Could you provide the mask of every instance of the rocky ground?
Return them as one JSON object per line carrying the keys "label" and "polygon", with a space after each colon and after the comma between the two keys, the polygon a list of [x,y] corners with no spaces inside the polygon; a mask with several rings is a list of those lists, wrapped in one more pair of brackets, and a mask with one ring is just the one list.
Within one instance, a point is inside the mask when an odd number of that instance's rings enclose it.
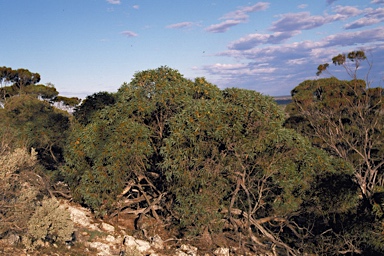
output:
{"label": "rocky ground", "polygon": [[[163,256],[167,255],[186,256],[208,256],[252,255],[247,253],[242,253],[234,245],[230,246],[218,246],[214,249],[206,249],[204,243],[208,243],[212,245],[212,238],[204,238],[200,241],[188,241],[176,239],[169,230],[166,230],[158,225],[152,225],[151,219],[142,219],[140,225],[141,229],[137,230],[137,218],[133,215],[118,216],[110,220],[102,220],[94,218],[90,211],[78,205],[63,201],[62,204],[70,213],[72,220],[75,224],[76,229],[73,243],[64,245],[48,244],[43,245],[39,250],[32,252],[27,252],[20,244],[17,237],[10,237],[6,240],[0,241],[0,255],[18,255],[22,256],[47,255],[84,256],[93,255],[108,256],[106,255],[135,256]],[[201,244],[199,248],[190,244]],[[220,244],[218,237],[215,244]]]}

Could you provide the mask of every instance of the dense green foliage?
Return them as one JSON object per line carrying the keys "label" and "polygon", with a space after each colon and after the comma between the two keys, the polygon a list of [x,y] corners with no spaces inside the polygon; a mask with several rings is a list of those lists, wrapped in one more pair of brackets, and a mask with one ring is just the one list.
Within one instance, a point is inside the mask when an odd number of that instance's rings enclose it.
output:
{"label": "dense green foliage", "polygon": [[[352,81],[343,81],[333,78],[305,81],[292,90],[293,103],[287,106],[288,117],[272,98],[250,90],[231,88],[221,90],[203,78],[187,79],[176,70],[166,67],[137,72],[130,83],[124,83],[116,93],[101,92],[88,96],[78,107],[79,99],[60,97],[53,85],[38,85],[40,76],[23,69],[15,70],[4,67],[0,69],[4,109],[0,109],[0,160],[2,164],[0,190],[4,192],[0,204],[5,206],[13,200],[7,209],[13,209],[19,201],[25,207],[30,206],[27,217],[22,219],[16,214],[0,209],[0,236],[4,237],[11,232],[25,232],[30,224],[29,246],[49,239],[66,241],[72,233],[72,227],[64,230],[68,219],[55,202],[50,215],[41,206],[43,196],[64,195],[88,207],[100,217],[131,213],[138,215],[137,228],[141,228],[141,220],[150,215],[159,225],[168,227],[179,238],[202,238],[207,245],[214,247],[217,236],[246,250],[261,253],[273,251],[279,255],[295,255],[308,254],[325,255],[382,253],[383,231],[383,127],[383,91],[379,88],[370,89],[352,73]],[[345,65],[348,60],[353,60],[356,68],[366,59],[360,51],[347,55],[338,55],[333,59],[334,65]],[[48,181],[44,173],[56,173],[52,178],[70,185],[71,195],[58,190],[55,184]],[[58,102],[74,109],[73,116],[56,108]],[[22,220],[22,229],[18,230],[4,221]],[[23,198],[21,181],[33,187]],[[318,74],[328,71],[329,64],[319,65]],[[44,215],[48,216],[39,228],[37,224]],[[59,219],[58,230],[52,223]],[[38,153],[28,154],[30,147]],[[25,199],[32,198],[29,205]]]}
{"label": "dense green foliage", "polygon": [[76,97],[70,97],[59,96],[59,93],[51,82],[45,85],[41,84],[37,84],[40,80],[40,74],[36,73],[33,73],[26,69],[20,69],[14,70],[8,67],[0,67],[0,93],[1,97],[0,102],[4,104],[6,101],[14,96],[16,96],[24,94],[45,100],[51,104],[58,103],[63,105],[67,107],[74,107],[80,103],[80,99]]}
{"label": "dense green foliage", "polygon": [[33,73],[26,69],[20,69],[14,70],[8,67],[0,67],[0,83],[1,85],[6,84],[11,84],[11,87],[14,87],[14,91],[18,90],[22,90],[26,87],[32,85],[34,85],[40,81],[40,74],[36,73]]}
{"label": "dense green foliage", "polygon": [[[354,168],[353,181],[359,188],[361,199],[359,203],[359,207],[353,215],[348,216],[349,236],[348,240],[358,248],[372,249],[380,251],[384,249],[382,244],[383,214],[382,208],[384,185],[384,162],[383,158],[384,152],[384,111],[384,90],[380,88],[370,88],[366,81],[357,79],[357,70],[366,58],[364,52],[359,51],[335,56],[332,60],[336,66],[343,66],[351,77],[350,81],[339,80],[335,77],[322,79],[305,81],[292,90],[293,102],[286,107],[290,116],[286,122],[286,127],[291,127],[309,138],[314,146],[324,149],[330,154],[344,160]],[[318,75],[327,71],[329,65],[323,64],[318,67]]]}
{"label": "dense green foliage", "polygon": [[0,76],[2,99],[2,107],[0,111],[0,221],[0,239],[11,237],[16,241],[30,242],[27,247],[37,247],[36,241],[47,242],[59,242],[63,236],[62,228],[65,230],[66,240],[70,239],[73,231],[71,222],[56,222],[62,220],[63,208],[49,213],[44,216],[54,221],[44,223],[44,219],[37,215],[40,204],[46,205],[42,201],[43,197],[50,198],[56,195],[67,196],[65,190],[59,191],[59,185],[53,183],[54,179],[52,174],[57,173],[57,169],[63,160],[63,148],[66,142],[71,118],[69,114],[52,106],[58,94],[53,85],[35,85],[40,79],[39,74],[30,72],[24,69],[13,70],[2,66],[0,70]]}
{"label": "dense green foliage", "polygon": [[[307,140],[291,130],[283,127],[284,114],[272,99],[253,91],[238,89],[227,89],[222,91],[202,78],[197,78],[193,81],[186,79],[175,70],[165,67],[136,73],[131,83],[123,85],[113,97],[117,101],[112,104],[107,103],[91,113],[86,123],[82,117],[72,130],[66,152],[66,164],[61,170],[72,190],[75,199],[102,215],[130,207],[136,202],[136,206],[161,221],[163,216],[184,235],[195,235],[229,232],[233,238],[245,246],[261,251],[269,251],[272,244],[286,253],[294,255],[305,248],[294,241],[304,242],[309,234],[307,228],[313,223],[307,223],[297,216],[310,216],[317,221],[323,218],[325,210],[328,216],[349,212],[355,205],[357,198],[353,189],[330,195],[325,201],[320,192],[332,188],[343,187],[338,182],[341,178],[325,188],[318,184],[334,176],[350,177],[352,169],[343,161],[330,157],[323,151],[313,148]],[[126,194],[135,199],[122,201],[117,200]]]}
{"label": "dense green foliage", "polygon": [[10,98],[5,104],[3,109],[0,109],[0,115],[3,123],[4,129],[13,129],[17,134],[18,139],[23,141],[28,148],[33,147],[39,154],[38,156],[44,166],[53,171],[63,159],[63,148],[66,141],[67,132],[70,126],[70,117],[68,113],[55,108],[48,103],[44,101],[39,100],[33,96],[22,94],[22,95]]}
{"label": "dense green foliage", "polygon": [[115,103],[115,101],[114,97],[111,93],[105,92],[99,92],[89,96],[88,95],[84,101],[83,101],[81,105],[76,106],[75,110],[74,115],[78,122],[84,125],[88,124],[91,121],[93,113],[107,106]]}

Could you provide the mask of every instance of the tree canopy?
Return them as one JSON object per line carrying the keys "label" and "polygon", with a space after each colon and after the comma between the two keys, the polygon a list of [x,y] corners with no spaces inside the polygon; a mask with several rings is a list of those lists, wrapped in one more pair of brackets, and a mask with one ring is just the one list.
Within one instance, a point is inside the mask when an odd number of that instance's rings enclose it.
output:
{"label": "tree canopy", "polygon": [[[351,78],[351,81],[340,80],[335,77],[304,81],[292,90],[293,102],[286,107],[290,116],[286,122],[286,127],[291,127],[309,138],[314,146],[324,149],[332,155],[344,160],[354,168],[353,180],[360,190],[361,202],[361,208],[356,216],[365,216],[366,226],[373,225],[375,229],[382,230],[382,210],[384,183],[383,157],[384,153],[384,115],[384,92],[383,88],[370,88],[370,80],[362,80],[358,78],[357,71],[364,63],[371,67],[363,51],[357,51],[346,54],[340,54],[331,59],[336,66],[343,66]],[[328,64],[321,64],[318,69],[318,76],[330,68]],[[374,236],[374,242],[377,246],[384,237]],[[367,233],[373,234],[378,231],[369,230]],[[373,222],[367,216],[377,219]]]}
{"label": "tree canopy", "polygon": [[52,170],[57,168],[59,162],[63,161],[62,152],[66,139],[66,135],[70,125],[70,118],[69,114],[53,107],[47,102],[39,100],[32,96],[28,95],[20,95],[20,96],[9,99],[4,106],[4,109],[0,109],[0,114],[4,126],[8,126],[15,130],[18,134],[19,139],[23,140],[27,145],[25,146],[35,148],[39,154],[38,156],[43,163],[47,168]]}
{"label": "tree canopy", "polygon": [[[104,103],[104,95],[100,98],[101,104],[97,109],[91,110],[87,120],[81,119],[71,132],[65,155],[66,165],[60,170],[73,191],[75,200],[88,206],[100,215],[127,212],[139,214],[139,220],[147,213],[158,221],[177,226],[183,237],[225,232],[244,246],[259,251],[270,251],[272,245],[277,247],[279,252],[296,255],[303,247],[293,245],[292,241],[304,241],[309,233],[305,231],[311,224],[305,223],[296,216],[311,215],[318,219],[323,215],[316,207],[328,207],[328,215],[349,211],[356,201],[356,194],[346,189],[344,194],[322,200],[317,183],[334,175],[350,176],[352,169],[343,161],[329,156],[323,151],[312,147],[309,141],[292,130],[283,127],[284,114],[272,98],[253,91],[241,89],[219,89],[202,78],[197,78],[193,81],[184,78],[179,72],[168,67],[137,72],[131,82],[123,84],[116,94],[111,95],[115,101]],[[330,204],[337,205],[339,209],[331,209]],[[312,203],[304,206],[310,198]],[[337,202],[340,197],[347,200]],[[335,186],[341,185],[335,180]]]}
{"label": "tree canopy", "polygon": [[[53,84],[39,85],[40,76],[23,69],[0,68],[3,107],[0,111],[0,159],[3,163],[0,174],[7,178],[0,181],[1,198],[0,221],[10,220],[0,225],[0,237],[6,236],[7,232],[25,232],[28,220],[36,209],[36,197],[62,195],[89,208],[99,217],[112,218],[124,214],[136,215],[135,226],[145,234],[147,227],[143,223],[149,218],[179,238],[195,241],[211,249],[223,243],[239,245],[243,250],[266,254],[272,252],[276,255],[326,255],[379,254],[383,252],[384,231],[383,118],[383,88],[371,88],[368,81],[358,79],[357,69],[367,61],[364,52],[357,51],[336,56],[331,60],[335,65],[344,67],[351,76],[351,81],[340,80],[335,77],[304,81],[292,90],[293,102],[287,106],[286,112],[270,97],[254,91],[236,88],[220,89],[203,78],[187,79],[178,71],[166,66],[138,72],[129,83],[124,83],[115,93],[105,92],[94,93],[80,103],[80,99],[60,96]],[[26,209],[30,206],[26,219],[12,212],[19,203]],[[31,196],[23,198],[23,187],[28,183],[33,190]],[[326,63],[319,66],[318,75],[330,71],[330,65]],[[61,105],[74,109],[73,114],[56,108]],[[57,190],[60,184],[68,185],[71,191]],[[23,226],[20,230],[15,224],[19,219]],[[45,176],[47,172],[51,176],[53,183]],[[51,224],[47,222],[43,229],[49,229]],[[40,221],[36,216],[33,226]],[[44,206],[38,210],[44,214]]]}

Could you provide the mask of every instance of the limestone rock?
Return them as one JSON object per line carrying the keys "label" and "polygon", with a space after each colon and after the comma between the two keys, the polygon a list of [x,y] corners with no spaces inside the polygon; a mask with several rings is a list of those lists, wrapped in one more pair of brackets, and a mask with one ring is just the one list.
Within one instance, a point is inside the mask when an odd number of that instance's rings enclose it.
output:
{"label": "limestone rock", "polygon": [[192,256],[184,252],[179,249],[176,251],[176,252],[175,256]]}
{"label": "limestone rock", "polygon": [[164,249],[164,243],[162,239],[159,235],[156,235],[151,238],[151,246],[152,248],[161,250]]}
{"label": "limestone rock", "polygon": [[229,256],[230,254],[230,252],[229,248],[218,248],[212,253],[216,256]]}
{"label": "limestone rock", "polygon": [[137,239],[136,242],[137,246],[136,247],[139,251],[144,252],[150,249],[150,247],[151,247],[149,242],[143,240]]}
{"label": "limestone rock", "polygon": [[131,236],[125,236],[124,240],[124,244],[126,247],[135,248],[139,251],[141,252],[145,252],[149,250],[151,247],[149,242],[143,240],[137,239]]}
{"label": "limestone rock", "polygon": [[93,243],[89,243],[89,247],[96,249],[98,252],[97,256],[107,256],[111,255],[111,253],[110,246],[104,243],[100,242],[91,242]]}
{"label": "limestone rock", "polygon": [[197,251],[199,250],[195,247],[190,245],[182,244],[178,250],[176,251],[176,255],[179,256],[197,256]]}
{"label": "limestone rock", "polygon": [[91,215],[90,211],[82,207],[77,206],[77,207],[67,204],[64,204],[65,208],[69,211],[71,220],[76,224],[89,228],[93,230],[98,230],[97,226],[96,225],[91,223]]}
{"label": "limestone rock", "polygon": [[101,224],[101,228],[106,231],[112,233],[116,230],[115,229],[114,226],[110,225],[111,224],[105,223],[104,222]]}
{"label": "limestone rock", "polygon": [[110,235],[108,235],[105,239],[107,242],[112,243],[116,243],[116,238],[114,236]]}

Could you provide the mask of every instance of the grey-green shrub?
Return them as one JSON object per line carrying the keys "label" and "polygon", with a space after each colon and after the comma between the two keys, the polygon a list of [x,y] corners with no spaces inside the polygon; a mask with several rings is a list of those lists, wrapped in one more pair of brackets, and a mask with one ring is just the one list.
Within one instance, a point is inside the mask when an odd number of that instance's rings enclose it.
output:
{"label": "grey-green shrub", "polygon": [[42,205],[38,207],[33,215],[28,222],[28,231],[25,237],[23,237],[23,242],[27,249],[34,249],[42,245],[47,242],[52,243],[63,243],[67,241],[71,241],[74,230],[74,225],[70,218],[69,212],[63,208],[55,198],[46,198],[42,201]]}
{"label": "grey-green shrub", "polygon": [[33,148],[30,153],[25,147],[21,148],[17,148],[13,150],[9,147],[4,146],[7,142],[3,140],[1,141],[0,166],[0,238],[13,234],[21,234],[25,232],[29,218],[31,217],[35,208],[35,204],[39,195],[42,197],[42,188],[39,186],[41,177],[37,175],[38,164],[37,161],[36,153]]}

